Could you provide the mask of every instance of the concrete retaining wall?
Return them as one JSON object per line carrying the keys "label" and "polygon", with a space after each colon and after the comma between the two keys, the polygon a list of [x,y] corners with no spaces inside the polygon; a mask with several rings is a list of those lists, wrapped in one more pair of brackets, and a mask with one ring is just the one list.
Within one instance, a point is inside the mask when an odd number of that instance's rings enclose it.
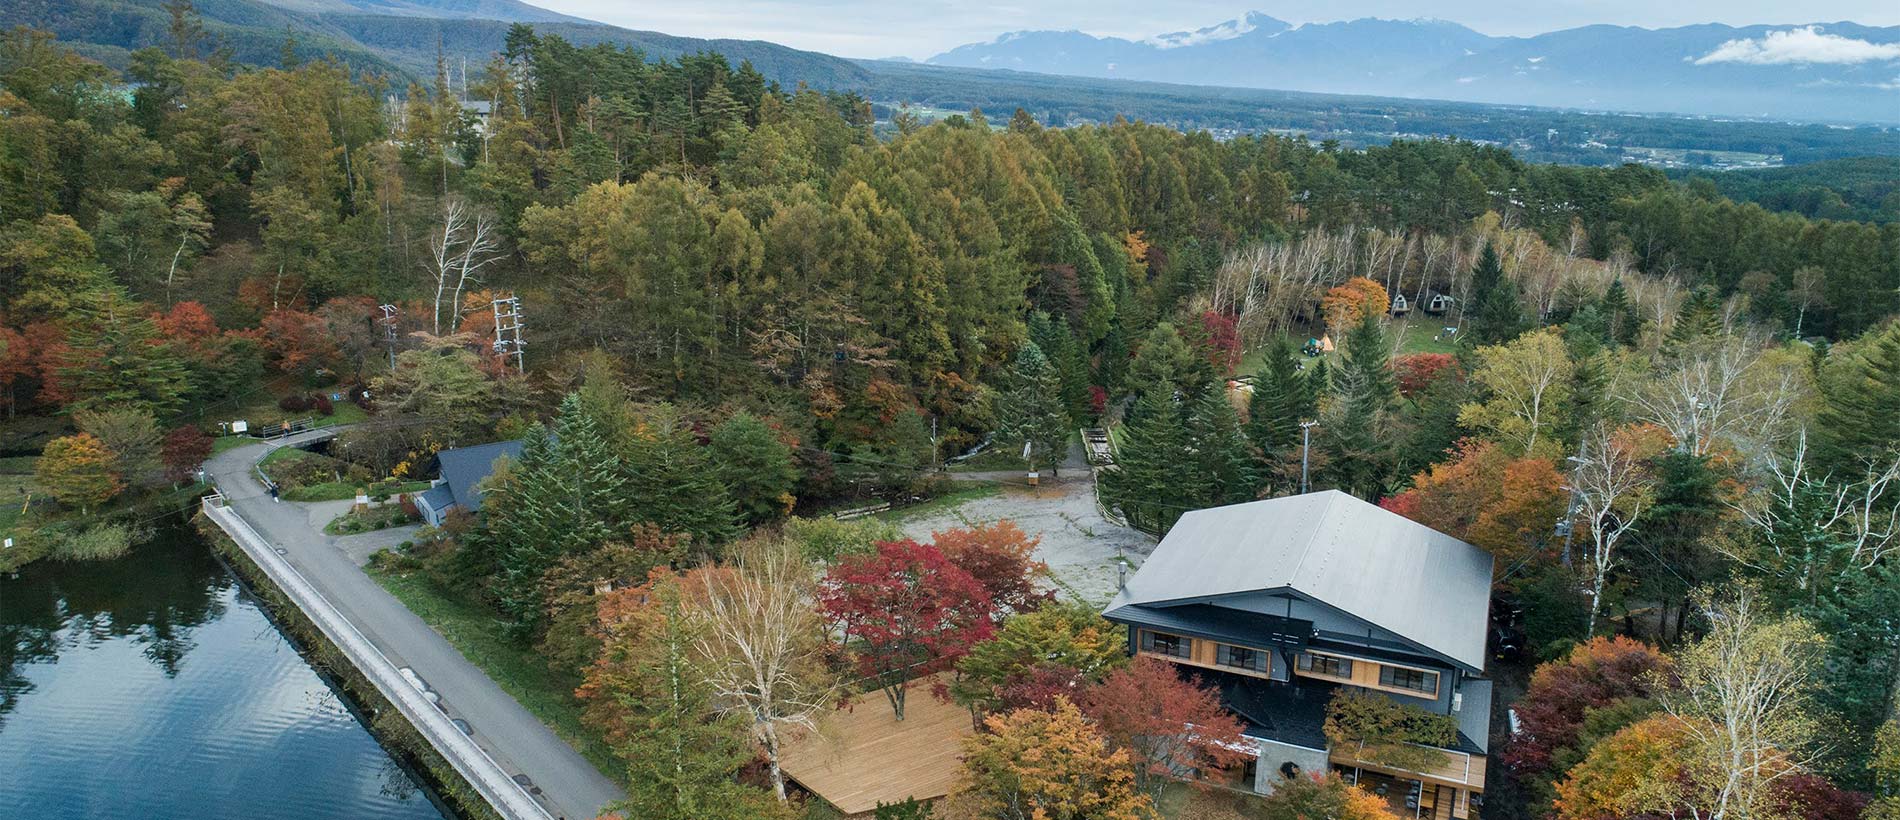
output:
{"label": "concrete retaining wall", "polygon": [[402,676],[397,667],[311,585],[300,573],[216,494],[206,499],[203,507],[207,517],[225,531],[244,552],[353,663],[364,676],[501,816],[510,820],[551,820],[550,815],[468,736],[464,734],[417,689]]}

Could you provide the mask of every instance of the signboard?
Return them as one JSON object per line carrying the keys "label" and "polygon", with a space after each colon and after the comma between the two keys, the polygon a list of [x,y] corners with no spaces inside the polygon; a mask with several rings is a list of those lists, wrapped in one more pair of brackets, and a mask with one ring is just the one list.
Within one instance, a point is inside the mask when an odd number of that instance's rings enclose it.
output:
{"label": "signboard", "polygon": [[241,434],[248,431],[248,422],[243,420],[232,421],[230,427],[232,433],[237,434]]}

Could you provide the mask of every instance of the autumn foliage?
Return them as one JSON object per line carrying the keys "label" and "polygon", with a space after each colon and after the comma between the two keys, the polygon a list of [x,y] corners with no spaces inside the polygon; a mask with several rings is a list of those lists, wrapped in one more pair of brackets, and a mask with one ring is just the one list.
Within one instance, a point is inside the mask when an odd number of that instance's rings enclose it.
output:
{"label": "autumn foliage", "polygon": [[905,695],[911,680],[948,666],[994,632],[993,605],[984,584],[954,562],[937,546],[905,540],[878,543],[875,554],[845,557],[831,568],[820,591],[819,602],[827,617],[857,653],[858,674],[876,682],[885,691],[899,720],[903,719]]}
{"label": "autumn foliage", "polygon": [[1414,353],[1395,357],[1391,363],[1401,397],[1414,397],[1442,378],[1453,377],[1459,374],[1456,357],[1443,353]]}
{"label": "autumn foliage", "polygon": [[1321,310],[1328,328],[1335,332],[1341,332],[1358,324],[1368,315],[1381,315],[1389,309],[1390,297],[1385,288],[1373,280],[1363,277],[1355,277],[1327,291],[1321,300]]}
{"label": "autumn foliage", "polygon": [[1137,790],[1128,750],[1112,748],[1068,698],[1058,698],[1050,711],[1023,709],[987,718],[985,730],[965,739],[964,778],[969,791],[983,804],[983,816],[1008,820],[1144,820],[1152,816],[1152,800]]}
{"label": "autumn foliage", "polygon": [[40,486],[44,487],[63,503],[86,509],[108,501],[123,488],[122,478],[112,472],[113,454],[97,437],[84,432],[52,440],[47,444],[36,464],[36,478]]}
{"label": "autumn foliage", "polygon": [[1538,666],[1524,697],[1515,705],[1523,732],[1500,753],[1501,760],[1515,769],[1528,772],[1539,772],[1550,766],[1553,752],[1576,742],[1588,710],[1602,708],[1626,698],[1651,695],[1651,675],[1668,669],[1668,659],[1653,647],[1628,637],[1598,637],[1574,648],[1568,657]]}
{"label": "autumn foliage", "polygon": [[1123,668],[1114,671],[1082,696],[1082,707],[1114,748],[1126,751],[1136,766],[1137,780],[1146,788],[1154,788],[1166,779],[1239,765],[1247,756],[1242,750],[1251,744],[1241,734],[1243,727],[1237,718],[1223,707],[1217,691],[1182,677],[1174,664],[1142,655]]}
{"label": "autumn foliage", "polygon": [[1434,465],[1414,477],[1411,489],[1383,500],[1380,506],[1489,551],[1505,565],[1541,545],[1563,515],[1566,501],[1562,488],[1564,480],[1550,461],[1540,458],[1515,456],[1496,442],[1472,439],[1461,443],[1451,459]]}
{"label": "autumn foliage", "polygon": [[1012,521],[1000,520],[994,523],[933,533],[933,544],[953,564],[973,577],[987,593],[998,622],[1006,614],[1032,611],[1053,598],[1053,590],[1038,590],[1036,580],[1047,573],[1047,567],[1032,557],[1040,537],[1029,537]]}

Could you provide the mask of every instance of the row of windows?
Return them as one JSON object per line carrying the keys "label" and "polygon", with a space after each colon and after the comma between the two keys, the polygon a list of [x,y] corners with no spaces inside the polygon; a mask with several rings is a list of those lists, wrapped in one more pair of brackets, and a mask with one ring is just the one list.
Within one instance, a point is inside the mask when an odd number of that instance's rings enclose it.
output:
{"label": "row of windows", "polygon": [[[1379,664],[1379,683],[1383,686],[1410,690],[1435,695],[1438,691],[1438,674],[1434,672]],[[1268,651],[1223,644],[1216,644],[1216,665],[1264,673],[1269,671]],[[1140,635],[1141,651],[1170,657],[1186,659],[1192,656],[1193,638],[1141,630]],[[1354,661],[1348,658],[1302,653],[1297,657],[1297,667],[1302,672],[1348,680],[1352,678]]]}

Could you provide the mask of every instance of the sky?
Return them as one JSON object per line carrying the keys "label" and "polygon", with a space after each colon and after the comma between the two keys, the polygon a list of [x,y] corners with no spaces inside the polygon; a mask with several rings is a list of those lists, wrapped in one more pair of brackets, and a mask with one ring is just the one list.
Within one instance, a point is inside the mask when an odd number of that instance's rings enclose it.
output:
{"label": "sky", "polygon": [[1027,29],[1072,29],[1133,39],[1214,25],[1256,10],[1292,23],[1325,22],[1365,17],[1446,19],[1492,35],[1522,36],[1595,23],[1657,27],[1713,22],[1741,25],[1848,21],[1877,26],[1900,25],[1900,0],[1820,0],[1813,2],[1770,0],[1539,0],[1527,3],[1499,3],[1494,0],[1286,0],[1254,3],[1205,0],[1018,0],[1011,2],[928,0],[526,0],[534,5],[623,27],[705,38],[759,39],[847,57],[873,58],[899,56],[923,59],[962,44],[987,41],[1005,32]]}

